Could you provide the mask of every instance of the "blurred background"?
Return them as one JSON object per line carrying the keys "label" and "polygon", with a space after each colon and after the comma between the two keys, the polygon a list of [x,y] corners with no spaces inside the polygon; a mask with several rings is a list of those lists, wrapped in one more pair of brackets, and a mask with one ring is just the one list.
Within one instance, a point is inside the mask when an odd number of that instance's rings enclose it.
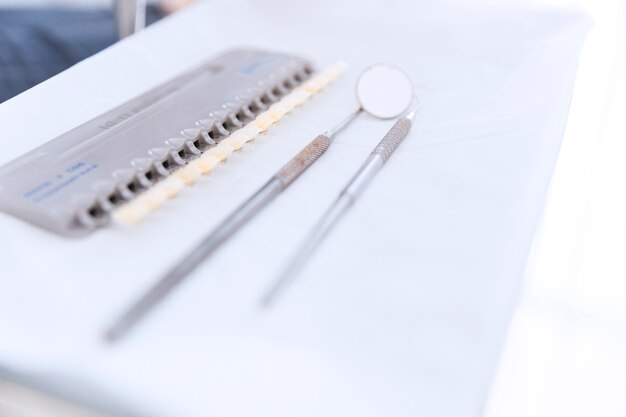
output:
{"label": "blurred background", "polygon": [[118,40],[181,9],[194,0],[119,0],[47,1],[27,0],[18,2],[13,0],[0,0],[0,102],[5,101],[113,44]]}
{"label": "blurred background", "polygon": [[626,416],[626,165],[623,161],[626,156],[626,3],[622,0],[540,0],[545,4],[557,7],[575,7],[587,12],[595,21],[583,48],[567,126],[542,221],[527,268],[522,297],[511,326],[486,413],[487,417],[548,416]]}
{"label": "blurred background", "polygon": [[[520,302],[512,321],[490,397],[484,411],[486,417],[547,416],[626,416],[626,260],[626,166],[623,162],[626,149],[626,0],[538,0],[544,5],[583,9],[595,21],[583,49],[567,127],[540,228],[528,264]],[[103,13],[98,18],[107,37],[90,49],[69,57],[55,67],[57,72],[114,41],[114,19],[108,0],[0,0],[0,21],[8,8],[74,7],[84,12]],[[174,1],[169,9],[160,8],[148,19],[153,22],[185,5]],[[53,69],[32,78],[36,84],[54,73]],[[5,40],[0,26],[0,49]]]}

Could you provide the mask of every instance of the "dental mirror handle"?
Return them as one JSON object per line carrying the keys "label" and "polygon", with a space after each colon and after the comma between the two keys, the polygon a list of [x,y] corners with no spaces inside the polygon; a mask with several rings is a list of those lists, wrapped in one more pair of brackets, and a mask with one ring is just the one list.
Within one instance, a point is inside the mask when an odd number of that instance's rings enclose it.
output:
{"label": "dental mirror handle", "polygon": [[[203,240],[172,269],[146,293],[109,328],[105,336],[108,341],[115,342],[125,335],[132,327],[179,284],[223,243],[243,225],[290,185],[327,150],[332,142],[333,135],[346,125],[346,120],[330,133],[325,133],[318,136],[307,145],[281,168],[266,184],[240,206]],[[352,120],[359,112],[351,116]]]}
{"label": "dental mirror handle", "polygon": [[271,305],[280,294],[294,278],[338,219],[348,210],[380,170],[407,135],[411,127],[415,112],[410,112],[396,122],[380,142],[331,206],[324,214],[313,228],[281,276],[270,289],[262,300],[262,305],[267,307]]}

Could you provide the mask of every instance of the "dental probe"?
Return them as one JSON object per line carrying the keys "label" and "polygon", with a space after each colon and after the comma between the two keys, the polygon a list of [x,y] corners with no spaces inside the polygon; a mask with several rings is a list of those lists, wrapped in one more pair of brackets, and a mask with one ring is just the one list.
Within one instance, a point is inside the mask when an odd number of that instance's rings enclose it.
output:
{"label": "dental probe", "polygon": [[407,135],[411,127],[415,112],[411,111],[396,122],[372,152],[353,178],[341,192],[335,201],[315,225],[294,256],[282,274],[262,299],[262,306],[269,307],[295,278],[297,274],[320,243],[340,217],[348,210],[380,170]]}

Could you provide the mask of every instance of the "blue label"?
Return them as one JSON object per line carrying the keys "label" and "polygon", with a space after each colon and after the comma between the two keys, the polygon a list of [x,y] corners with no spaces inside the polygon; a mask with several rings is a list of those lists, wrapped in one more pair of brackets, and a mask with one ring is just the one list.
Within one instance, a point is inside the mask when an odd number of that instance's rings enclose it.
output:
{"label": "blue label", "polygon": [[21,195],[23,198],[29,200],[34,203],[38,203],[45,200],[61,191],[98,168],[98,164],[90,164],[80,161],[68,167],[54,176],[43,181]]}

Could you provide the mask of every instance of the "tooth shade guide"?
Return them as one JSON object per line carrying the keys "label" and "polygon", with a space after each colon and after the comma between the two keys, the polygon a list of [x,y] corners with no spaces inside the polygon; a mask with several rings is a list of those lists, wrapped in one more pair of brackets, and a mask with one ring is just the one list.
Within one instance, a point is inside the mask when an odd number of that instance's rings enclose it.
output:
{"label": "tooth shade guide", "polygon": [[310,79],[287,94],[247,124],[219,142],[216,146],[206,149],[202,154],[157,183],[136,198],[114,210],[111,216],[115,224],[130,225],[138,223],[151,212],[156,210],[169,199],[176,197],[185,187],[193,185],[200,176],[209,174],[220,162],[224,162],[234,151],[242,149],[246,142],[250,142],[260,135],[265,135],[270,127],[277,123],[294,109],[305,102],[344,72],[346,68],[345,64],[336,64],[317,74],[313,75]]}

